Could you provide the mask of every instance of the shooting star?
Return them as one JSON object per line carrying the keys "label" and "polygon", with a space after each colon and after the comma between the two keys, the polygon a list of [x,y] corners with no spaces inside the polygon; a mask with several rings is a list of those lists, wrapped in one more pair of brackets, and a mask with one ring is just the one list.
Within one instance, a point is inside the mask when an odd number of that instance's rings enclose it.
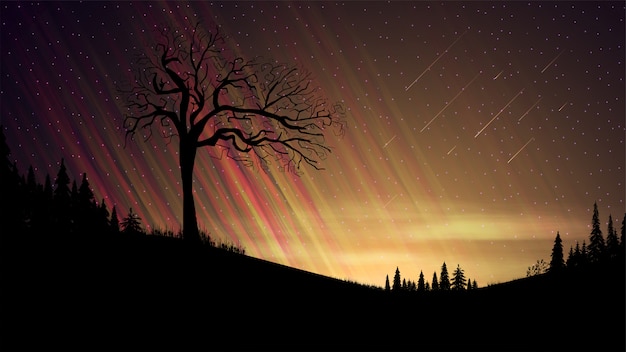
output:
{"label": "shooting star", "polygon": [[397,135],[394,135],[390,140],[386,142],[382,148],[384,149],[395,139]]}
{"label": "shooting star", "polygon": [[450,155],[452,152],[457,146],[456,145],[452,147],[447,153],[447,155]]}
{"label": "shooting star", "polygon": [[492,79],[495,80],[500,77],[500,75],[505,71],[503,70],[502,70]]}
{"label": "shooting star", "polygon": [[524,114],[518,119],[518,122],[522,120],[536,105],[542,100],[542,97],[540,97]]}
{"label": "shooting star", "polygon": [[398,197],[398,194],[394,195],[383,207],[384,210],[394,199]]}
{"label": "shooting star", "polygon": [[558,59],[565,50],[562,50],[557,56],[544,67],[541,71],[541,73],[543,73]]}
{"label": "shooting star", "polygon": [[535,137],[531,137],[529,141],[524,144],[507,162],[507,164],[511,162],[532,140],[533,142],[534,138]]}
{"label": "shooting star", "polygon": [[558,112],[560,112],[565,108],[568,103],[567,100],[558,110]]}
{"label": "shooting star", "polygon": [[405,88],[405,91],[408,91],[414,84],[418,82],[421,77],[434,66],[436,62],[454,46],[463,36],[467,31],[466,29],[450,46],[449,46],[424,70],[410,85]]}
{"label": "shooting star", "polygon": [[458,92],[441,110],[420,130],[420,133],[424,131],[444,110],[455,101],[458,96],[469,87],[470,84],[472,83],[479,77],[480,73],[478,73],[475,77]]}
{"label": "shooting star", "polygon": [[478,131],[474,137],[475,138],[476,138],[494,121],[510,104],[525,90],[523,89],[515,95],[494,117],[479,131]]}

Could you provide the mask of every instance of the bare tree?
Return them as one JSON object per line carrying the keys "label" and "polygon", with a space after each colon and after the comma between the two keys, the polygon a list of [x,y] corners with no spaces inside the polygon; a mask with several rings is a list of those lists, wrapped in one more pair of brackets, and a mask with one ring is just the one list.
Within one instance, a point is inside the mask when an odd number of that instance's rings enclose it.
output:
{"label": "bare tree", "polygon": [[126,136],[132,139],[139,134],[148,141],[157,129],[166,140],[177,139],[183,195],[183,238],[199,242],[199,234],[192,188],[193,172],[197,150],[204,147],[219,148],[217,156],[231,158],[248,166],[257,165],[267,171],[272,161],[283,170],[299,174],[302,166],[307,165],[321,170],[321,162],[332,149],[327,145],[325,136],[331,131],[339,135],[344,133],[344,111],[341,104],[329,104],[323,95],[321,88],[315,85],[310,73],[300,68],[269,60],[264,62],[258,58],[247,60],[241,57],[229,57],[223,46],[226,39],[217,31],[205,33],[197,23],[194,27],[178,30],[166,26],[159,29],[156,42],[152,49],[140,54],[132,64],[135,77],[131,83],[118,87],[118,91],[124,98]]}

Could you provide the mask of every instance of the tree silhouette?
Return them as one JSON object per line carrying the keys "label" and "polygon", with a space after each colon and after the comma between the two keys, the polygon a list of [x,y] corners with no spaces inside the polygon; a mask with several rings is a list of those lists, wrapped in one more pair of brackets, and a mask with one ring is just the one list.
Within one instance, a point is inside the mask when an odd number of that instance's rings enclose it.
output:
{"label": "tree silhouette", "polygon": [[388,292],[391,290],[390,286],[389,279],[388,275],[386,275],[385,287],[385,291]]}
{"label": "tree silhouette", "polygon": [[424,276],[422,271],[420,271],[420,272],[417,285],[417,291],[418,291],[422,292],[426,290],[425,287],[425,283]]}
{"label": "tree silhouette", "polygon": [[610,258],[614,258],[618,256],[620,252],[619,237],[618,239],[617,233],[613,225],[613,220],[610,214],[607,227],[606,250],[607,254]]}
{"label": "tree silhouette", "polygon": [[551,259],[548,271],[554,273],[561,271],[565,266],[562,242],[559,232],[557,231],[551,255]]}
{"label": "tree silhouette", "polygon": [[120,225],[123,233],[130,234],[139,234],[143,233],[141,226],[140,218],[137,214],[133,212],[131,207],[127,216],[122,221]]}
{"label": "tree silhouette", "polygon": [[396,269],[393,281],[392,291],[397,292],[401,290],[401,280],[399,268],[397,266],[397,269]]}
{"label": "tree silhouette", "polygon": [[452,290],[464,290],[466,282],[465,281],[465,276],[464,272],[460,267],[460,265],[457,265],[457,267],[454,272],[453,275],[452,286]]}
{"label": "tree silhouette", "polygon": [[626,246],[624,243],[624,234],[626,227],[626,213],[624,213],[624,217],[622,219],[622,234],[620,237],[620,238],[619,242],[622,247],[622,256],[624,253],[624,247],[626,247]]}
{"label": "tree silhouette", "polygon": [[57,224],[57,230],[69,231],[71,222],[70,215],[72,192],[69,186],[71,181],[67,173],[67,170],[64,163],[64,159],[62,158],[58,173],[54,183],[55,185],[53,196],[54,207],[53,207]]}
{"label": "tree silhouette", "polygon": [[433,275],[431,286],[431,290],[434,291],[439,290],[439,284],[436,272],[434,272]]}
{"label": "tree silhouette", "polygon": [[445,262],[444,262],[441,268],[441,272],[439,282],[439,289],[442,290],[450,290],[451,284],[450,284],[448,272],[447,267]]}
{"label": "tree silhouette", "polygon": [[111,214],[110,225],[111,233],[116,234],[120,232],[120,225],[119,220],[117,215],[117,211],[115,206],[113,206]]}
{"label": "tree silhouette", "polygon": [[139,132],[148,141],[156,128],[167,139],[177,138],[183,202],[183,238],[200,242],[193,192],[193,173],[197,150],[204,147],[217,149],[213,157],[228,157],[249,166],[257,163],[267,171],[271,162],[276,161],[280,169],[299,174],[301,166],[306,165],[322,170],[320,163],[331,150],[324,138],[332,130],[343,134],[343,108],[337,104],[328,104],[319,87],[313,84],[312,75],[302,69],[273,61],[247,60],[241,57],[228,58],[224,37],[216,29],[215,33],[206,32],[197,24],[188,28],[180,29],[160,27],[155,45],[132,64],[135,75],[134,80],[126,86],[118,86],[118,92],[126,97],[124,125],[127,137],[134,138]]}
{"label": "tree silhouette", "polygon": [[540,259],[534,264],[532,266],[528,267],[526,275],[528,277],[539,275],[546,273],[548,271],[549,267],[548,263],[547,263],[542,259]]}
{"label": "tree silhouette", "polygon": [[590,262],[596,262],[601,260],[604,255],[605,251],[605,242],[600,227],[600,223],[597,202],[594,205],[592,220],[592,228],[589,239],[590,242],[587,248],[588,252],[588,257]]}

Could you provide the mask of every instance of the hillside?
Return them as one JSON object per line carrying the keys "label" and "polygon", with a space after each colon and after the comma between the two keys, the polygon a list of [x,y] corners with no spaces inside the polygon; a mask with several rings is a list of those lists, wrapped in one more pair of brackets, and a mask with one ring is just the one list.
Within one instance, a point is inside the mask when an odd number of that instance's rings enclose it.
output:
{"label": "hillside", "polygon": [[624,265],[609,265],[555,277],[541,276],[518,280],[463,293],[456,293],[401,296],[222,250],[192,247],[177,239],[152,237],[116,237],[92,239],[43,238],[27,242],[2,236],[2,349],[161,349],[340,350],[582,350],[624,350]]}

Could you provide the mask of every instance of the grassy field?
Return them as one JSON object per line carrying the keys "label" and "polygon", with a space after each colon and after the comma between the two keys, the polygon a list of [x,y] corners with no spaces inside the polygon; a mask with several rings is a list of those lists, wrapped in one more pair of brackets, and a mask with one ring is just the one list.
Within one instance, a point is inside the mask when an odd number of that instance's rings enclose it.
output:
{"label": "grassy field", "polygon": [[51,238],[28,241],[7,240],[5,235],[2,244],[2,329],[1,338],[2,350],[24,349],[135,350],[145,349],[255,350],[520,350],[625,350],[624,261],[555,276],[543,275],[490,286],[472,291],[398,295],[377,289],[300,270],[215,248],[195,247],[173,238],[145,237],[116,237],[89,240]]}

